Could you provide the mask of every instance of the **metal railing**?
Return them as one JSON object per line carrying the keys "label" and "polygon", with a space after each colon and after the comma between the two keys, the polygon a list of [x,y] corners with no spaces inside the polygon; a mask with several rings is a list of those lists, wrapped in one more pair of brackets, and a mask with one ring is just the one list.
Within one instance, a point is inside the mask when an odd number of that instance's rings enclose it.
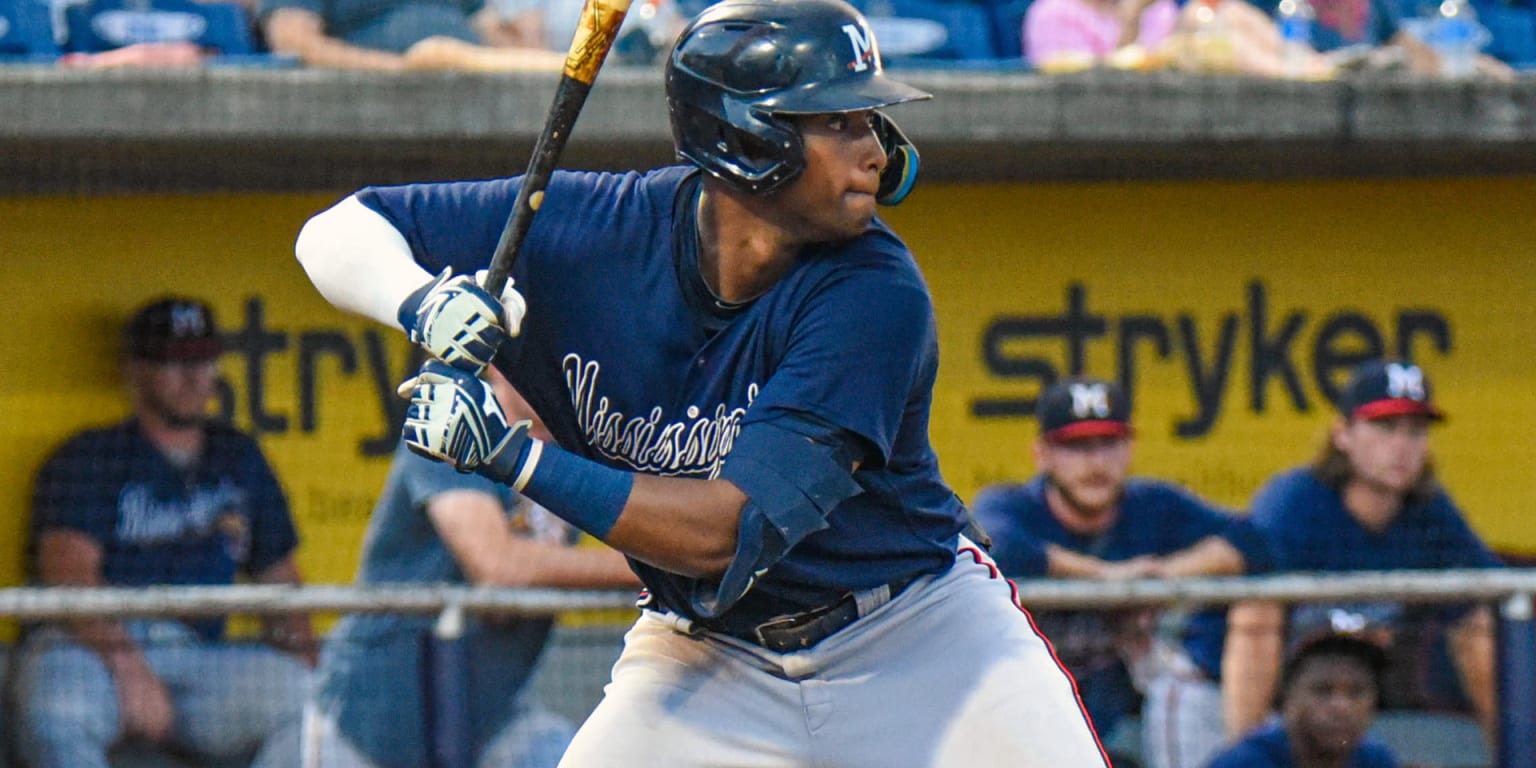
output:
{"label": "metal railing", "polygon": [[[21,587],[0,589],[0,617],[34,620],[70,617],[155,616],[207,616],[234,613],[259,614],[310,612],[436,614],[454,605],[467,612],[512,615],[546,615],[573,610],[633,608],[636,593],[622,590],[590,591],[418,585],[332,586],[233,585],[229,586],[106,587],[102,588]],[[1081,580],[1026,580],[1017,582],[1022,600],[1031,609],[1096,608],[1220,604],[1257,599],[1287,602],[1359,600],[1393,600],[1407,602],[1487,601],[1536,596],[1536,570],[1517,569],[1367,572],[1166,580],[1097,581]]]}
{"label": "metal railing", "polygon": [[[1272,575],[1259,577],[1119,581],[1035,580],[1017,582],[1022,602],[1031,609],[1099,609],[1144,606],[1200,606],[1251,600],[1302,602],[1393,600],[1403,602],[1487,602],[1497,604],[1500,735],[1495,754],[1498,768],[1536,768],[1536,609],[1536,568]],[[445,677],[463,673],[452,668],[462,649],[455,649],[465,613],[534,616],[581,610],[633,608],[636,599],[633,591],[589,591],[417,585],[335,586],[232,585],[131,588],[0,588],[0,617],[26,621],[89,617],[204,616],[230,614],[333,613],[389,613],[439,616],[436,634]]]}

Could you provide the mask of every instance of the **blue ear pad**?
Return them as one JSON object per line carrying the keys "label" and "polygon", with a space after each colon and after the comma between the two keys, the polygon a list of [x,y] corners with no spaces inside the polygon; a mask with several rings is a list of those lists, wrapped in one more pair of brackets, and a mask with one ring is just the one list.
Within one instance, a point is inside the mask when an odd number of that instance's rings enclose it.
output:
{"label": "blue ear pad", "polygon": [[876,202],[888,206],[893,206],[903,201],[913,188],[919,170],[920,158],[918,151],[892,120],[881,112],[876,112],[876,131],[887,154],[887,164],[881,174]]}

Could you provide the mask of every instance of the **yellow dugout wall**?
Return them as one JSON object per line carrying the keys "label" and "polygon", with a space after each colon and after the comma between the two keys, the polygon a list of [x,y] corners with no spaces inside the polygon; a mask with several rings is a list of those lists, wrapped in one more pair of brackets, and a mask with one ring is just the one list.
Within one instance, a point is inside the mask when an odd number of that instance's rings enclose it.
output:
{"label": "yellow dugout wall", "polygon": [[[1443,475],[1476,527],[1500,549],[1536,553],[1536,530],[1525,522],[1536,502],[1536,477],[1528,435],[1536,421],[1536,258],[1536,178],[1510,179],[927,186],[888,217],[917,253],[935,297],[943,357],[932,431],[948,479],[967,500],[984,483],[1027,476],[1035,427],[1027,411],[1043,380],[1077,368],[1130,381],[1136,399],[1137,471],[1177,479],[1220,502],[1239,508],[1266,475],[1309,458],[1332,415],[1324,394],[1360,355],[1408,350],[1425,366],[1451,419],[1433,438]],[[0,243],[8,308],[0,333],[7,373],[0,385],[0,584],[21,582],[30,479],[50,449],[75,429],[116,419],[125,413],[116,370],[117,322],[138,302],[165,290],[201,295],[214,303],[234,345],[222,364],[227,386],[221,407],[242,427],[257,431],[290,495],[305,543],[300,564],[312,582],[350,581],[368,512],[386,471],[394,383],[408,375],[410,350],[399,334],[340,314],[315,295],[291,255],[291,242],[306,216],[332,202],[325,196],[241,195],[0,200]]]}

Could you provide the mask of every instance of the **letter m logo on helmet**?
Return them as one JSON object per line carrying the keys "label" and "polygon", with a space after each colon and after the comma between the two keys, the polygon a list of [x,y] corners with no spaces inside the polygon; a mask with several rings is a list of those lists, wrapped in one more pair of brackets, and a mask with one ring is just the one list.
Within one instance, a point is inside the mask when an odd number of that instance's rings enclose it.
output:
{"label": "letter m logo on helmet", "polygon": [[802,173],[805,163],[803,144],[791,116],[871,110],[930,97],[927,93],[884,76],[877,43],[861,13],[842,0],[726,0],[706,9],[683,30],[666,63],[666,88],[674,138],[679,156],[714,176],[755,194],[767,194]]}
{"label": "letter m logo on helmet", "polygon": [[874,58],[872,36],[868,29],[856,24],[846,24],[842,26],[843,32],[848,36],[853,52],[853,61],[849,68],[856,72],[862,72],[868,69],[871,62]]}

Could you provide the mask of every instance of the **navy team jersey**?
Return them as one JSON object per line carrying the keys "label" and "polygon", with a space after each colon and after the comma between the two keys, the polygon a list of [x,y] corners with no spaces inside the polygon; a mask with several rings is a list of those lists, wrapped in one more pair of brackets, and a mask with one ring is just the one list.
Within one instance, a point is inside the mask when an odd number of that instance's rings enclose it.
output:
{"label": "navy team jersey", "polygon": [[[1275,561],[1268,540],[1248,521],[1218,509],[1176,485],[1151,479],[1131,478],[1126,483],[1118,517],[1106,532],[1093,537],[1070,532],[1048,509],[1045,476],[1039,475],[1026,482],[990,486],[979,493],[972,504],[978,521],[993,539],[992,555],[1005,575],[1016,578],[1043,578],[1047,576],[1047,544],[1117,563],[1144,555],[1161,556],[1175,553],[1211,536],[1221,536],[1244,556],[1248,574],[1268,572]],[[1136,612],[1036,611],[1036,621],[1078,683],[1079,691],[1097,729],[1106,734],[1120,718],[1135,711],[1139,698],[1116,649],[1116,628],[1119,621],[1136,621]],[[1199,623],[1213,620],[1202,614],[1191,620]]]}
{"label": "navy team jersey", "polygon": [[[1383,531],[1370,531],[1361,526],[1344,507],[1340,494],[1317,479],[1308,467],[1284,471],[1270,480],[1254,495],[1249,518],[1274,541],[1277,571],[1336,572],[1498,567],[1500,562],[1472,530],[1443,488],[1426,503],[1402,509]],[[1455,687],[1449,665],[1442,648],[1421,648],[1411,635],[1428,622],[1444,626],[1468,610],[1466,605],[1411,607],[1396,601],[1346,604],[1301,604],[1291,608],[1290,626],[1306,631],[1332,622],[1327,615],[1342,610],[1357,619],[1394,632],[1393,657],[1426,655],[1428,667],[1414,671],[1400,670],[1411,678],[1388,687],[1385,706],[1464,706]],[[1225,626],[1211,627],[1196,641],[1219,661]],[[1400,702],[1391,699],[1400,694],[1412,700]]]}
{"label": "navy team jersey", "polygon": [[[204,454],[189,468],[176,467],[145,438],[134,418],[108,428],[84,431],[70,439],[50,457],[38,474],[34,491],[31,523],[34,540],[40,532],[66,528],[87,535],[102,547],[102,576],[107,585],[122,586],[231,584],[238,573],[254,575],[285,559],[299,542],[285,498],[270,467],[253,438],[224,425],[208,424]],[[208,641],[222,636],[224,619],[202,619],[186,622]]]}
{"label": "navy team jersey", "polygon": [[[704,478],[717,476],[741,427],[786,413],[807,414],[842,428],[861,444],[864,458],[854,477],[862,491],[829,514],[827,527],[801,540],[731,609],[739,616],[770,616],[823,605],[851,590],[871,588],[913,574],[941,571],[951,565],[965,510],[942,480],[928,438],[928,419],[938,360],[931,297],[908,248],[878,219],[856,240],[806,247],[780,282],[746,305],[721,306],[698,276],[696,214],[701,186],[697,169],[675,166],[642,173],[556,172],[514,267],[515,284],[529,304],[521,334],[497,356],[496,365],[527,398],[563,447],[612,467],[657,475]],[[522,180],[512,179],[364,189],[356,197],[400,229],[421,267],[434,274],[446,265],[463,274],[486,266]],[[698,582],[631,561],[663,608],[697,619],[688,599]]]}
{"label": "navy team jersey", "polygon": [[[1280,722],[1274,721],[1257,729],[1241,740],[1216,756],[1206,768],[1297,768],[1297,763],[1292,752],[1288,734]],[[1347,764],[1348,768],[1397,768],[1398,763],[1391,751],[1383,744],[1368,736],[1358,745]]]}
{"label": "navy team jersey", "polygon": [[1270,570],[1274,562],[1268,542],[1249,522],[1218,509],[1176,485],[1151,479],[1131,478],[1126,483],[1118,517],[1108,530],[1097,536],[1083,536],[1067,530],[1047,507],[1045,476],[1037,476],[1024,484],[1000,484],[980,491],[972,505],[978,520],[994,541],[991,554],[1006,575],[1017,578],[1042,578],[1047,576],[1046,545],[1053,544],[1078,553],[1116,562],[1146,555],[1160,556],[1175,553],[1211,536],[1221,536],[1244,555],[1250,574]]}

